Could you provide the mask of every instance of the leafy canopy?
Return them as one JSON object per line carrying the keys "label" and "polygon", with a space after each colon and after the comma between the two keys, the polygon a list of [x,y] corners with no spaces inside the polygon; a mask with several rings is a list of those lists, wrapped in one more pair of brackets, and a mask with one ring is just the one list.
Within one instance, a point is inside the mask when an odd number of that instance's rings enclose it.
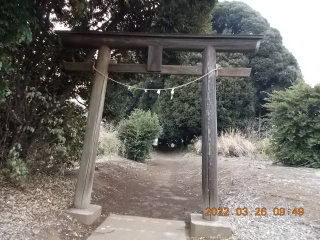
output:
{"label": "leafy canopy", "polygon": [[[85,49],[62,49],[54,31],[55,27],[62,25],[70,29],[75,30],[128,31],[133,32],[196,32],[205,30],[204,19],[209,25],[211,11],[216,1],[209,0],[201,2],[192,0],[169,1],[165,0],[154,1],[144,0],[140,1],[124,0],[101,1],[31,0],[24,1],[12,0],[5,0],[1,2],[0,18],[0,72],[0,168],[15,172],[19,177],[26,167],[36,169],[41,166],[42,170],[52,169],[51,166],[70,166],[78,156],[82,148],[83,120],[84,111],[67,100],[80,98],[84,99],[86,107],[90,95],[92,74],[84,73],[65,73],[62,67],[64,61],[90,61],[97,52]],[[124,100],[132,93],[117,87],[110,85],[107,94],[115,100],[113,106],[106,104],[106,112],[111,120],[118,121],[135,107],[122,111],[128,100]],[[146,59],[146,52],[140,51],[114,51],[111,56],[122,62],[143,63]],[[122,81],[136,84],[141,81],[139,76],[125,75],[119,75]],[[164,56],[164,61],[177,61],[181,55],[175,53]],[[71,142],[68,135],[73,137]],[[200,17],[200,12],[205,13]]]}
{"label": "leafy canopy", "polygon": [[[267,93],[271,93],[275,89],[283,89],[289,87],[302,78],[301,72],[297,62],[293,55],[283,46],[281,34],[277,29],[271,28],[267,20],[259,13],[244,3],[235,1],[231,2],[227,2],[218,3],[213,13],[212,28],[217,34],[262,34],[265,36],[260,45],[259,51],[255,54],[251,54],[243,55],[247,63],[242,67],[251,67],[252,71],[251,80],[255,87],[256,88],[260,104],[264,104]],[[232,67],[239,58],[239,54],[235,54],[233,58],[232,55],[226,55],[230,58],[225,62],[229,62]],[[221,54],[222,56],[226,54]]]}

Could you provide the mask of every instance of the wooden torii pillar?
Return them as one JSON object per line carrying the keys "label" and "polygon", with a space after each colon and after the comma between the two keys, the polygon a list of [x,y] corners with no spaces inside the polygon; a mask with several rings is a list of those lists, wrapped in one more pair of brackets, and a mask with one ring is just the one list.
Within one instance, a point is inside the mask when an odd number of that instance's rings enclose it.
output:
{"label": "wooden torii pillar", "polygon": [[[63,47],[99,49],[98,58],[95,68],[101,73],[107,76],[108,72],[154,74],[172,74],[201,76],[206,75],[202,80],[202,203],[202,216],[191,216],[191,236],[210,236],[216,234],[227,236],[231,234],[231,230],[219,222],[218,215],[206,215],[207,209],[219,208],[218,198],[217,137],[216,76],[216,52],[238,52],[247,53],[256,51],[263,36],[259,35],[203,35],[169,34],[129,33],[105,33],[92,31],[83,32],[57,31]],[[80,221],[86,224],[92,224],[95,219],[100,216],[102,207],[90,204],[99,134],[107,83],[107,78],[96,72],[91,96],[84,144],[75,196],[75,209],[71,209],[70,213]],[[202,52],[202,66],[186,66],[162,65],[162,54],[163,50]],[[148,49],[148,64],[115,64],[110,62],[110,49],[126,49],[131,50]],[[249,77],[252,69],[244,68],[221,68],[218,76],[225,77]],[[88,62],[66,62],[64,70],[73,71],[92,71],[92,64]]]}

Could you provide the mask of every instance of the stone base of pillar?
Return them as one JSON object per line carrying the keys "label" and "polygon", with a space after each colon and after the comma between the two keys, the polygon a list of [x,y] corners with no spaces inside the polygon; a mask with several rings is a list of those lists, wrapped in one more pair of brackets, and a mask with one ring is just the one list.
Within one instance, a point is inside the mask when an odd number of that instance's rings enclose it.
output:
{"label": "stone base of pillar", "polygon": [[225,239],[231,237],[232,234],[231,227],[230,223],[225,220],[221,220],[221,216],[218,221],[213,221],[215,222],[205,220],[203,219],[201,214],[191,214],[191,221],[190,236],[193,237],[219,237],[219,239]]}
{"label": "stone base of pillar", "polygon": [[97,205],[91,205],[91,203],[87,209],[79,209],[73,208],[66,211],[66,212],[78,221],[86,225],[91,225],[94,221],[100,217],[101,213],[101,206]]}

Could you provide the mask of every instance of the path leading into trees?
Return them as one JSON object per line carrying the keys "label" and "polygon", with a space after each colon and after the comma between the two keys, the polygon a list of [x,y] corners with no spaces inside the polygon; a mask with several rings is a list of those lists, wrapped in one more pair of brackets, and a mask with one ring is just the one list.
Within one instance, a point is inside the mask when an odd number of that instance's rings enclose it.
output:
{"label": "path leading into trees", "polygon": [[[235,239],[320,239],[320,170],[301,168],[291,168],[273,165],[268,161],[237,158],[233,159],[219,159],[219,173],[220,201],[221,207],[228,208],[231,216],[227,217],[232,224]],[[125,160],[120,161],[108,161],[102,164],[97,171],[94,188],[94,202],[102,206],[104,217],[111,213],[125,215],[188,221],[191,212],[201,212],[201,157],[185,157],[182,153],[174,152],[170,153],[153,153],[151,161],[146,164],[140,164]],[[248,216],[235,216],[237,208],[247,208]],[[283,216],[274,216],[273,208],[283,208],[287,210]],[[258,209],[266,208],[267,216],[254,216]],[[296,208],[303,208],[304,212],[303,216],[290,214]]]}
{"label": "path leading into trees", "polygon": [[[112,213],[114,214],[186,221],[188,224],[190,213],[201,211],[201,157],[195,156],[190,157],[177,152],[169,153],[154,153],[151,160],[146,164],[138,163],[124,159],[102,159],[97,165],[95,176],[92,203],[102,205],[102,217],[90,227],[79,224],[66,215],[61,215],[55,219],[54,209],[58,203],[54,202],[47,202],[48,216],[44,213],[33,218],[30,211],[27,223],[17,221],[17,217],[29,209],[30,201],[25,205],[15,205],[14,210],[10,205],[12,201],[2,201],[3,208],[1,214],[7,218],[0,230],[6,232],[9,225],[13,229],[25,229],[26,234],[11,233],[15,238],[2,238],[6,239],[41,239],[58,240],[85,239]],[[233,239],[320,239],[320,170],[301,168],[291,168],[273,165],[268,161],[244,158],[219,158],[219,194],[221,207],[228,208],[230,216],[226,217],[231,223],[233,232]],[[29,189],[30,196],[39,191],[46,192],[45,198],[41,202],[49,200],[65,191],[64,187],[44,189],[40,184],[36,184],[35,190]],[[26,237],[28,229],[34,229],[39,222],[49,227],[39,232],[32,231],[35,236]],[[304,208],[304,216],[288,215],[287,208],[292,212],[294,208]],[[273,208],[286,208],[286,214],[282,216],[274,216]],[[236,216],[237,208],[247,208],[248,216]],[[263,216],[255,216],[257,209],[266,208],[267,215]],[[76,171],[70,175],[64,177],[73,182],[76,177]],[[10,211],[16,211],[15,215],[4,214],[11,207]],[[22,191],[20,195],[26,198],[26,193]],[[19,228],[13,227],[19,222]],[[69,195],[70,204],[73,196]],[[72,186],[69,191],[74,191]],[[9,218],[15,216],[14,220]],[[69,207],[65,205],[65,209]]]}

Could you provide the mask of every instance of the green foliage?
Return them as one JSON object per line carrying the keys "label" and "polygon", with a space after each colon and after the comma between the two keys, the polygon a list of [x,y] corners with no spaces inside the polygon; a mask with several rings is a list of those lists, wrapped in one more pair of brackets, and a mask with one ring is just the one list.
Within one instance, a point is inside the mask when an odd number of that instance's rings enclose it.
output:
{"label": "green foliage", "polygon": [[[79,49],[74,50],[62,49],[54,30],[61,25],[74,30],[124,31],[133,32],[200,32],[207,28],[215,1],[210,0],[202,1],[186,0],[172,1],[163,0],[155,1],[128,1],[124,0],[114,1],[71,1],[59,0],[55,1],[33,0],[22,1],[14,0],[10,1],[6,0],[1,2],[0,17],[0,133],[0,167],[12,170],[9,159],[11,149],[20,144],[19,159],[26,164],[30,173],[34,171],[62,171],[78,160],[82,142],[84,123],[83,110],[74,106],[68,100],[81,97],[87,104],[90,96],[92,75],[87,73],[65,73],[62,68],[63,61],[81,61],[93,59],[95,51]],[[117,122],[135,107],[128,103],[132,100],[132,92],[117,85],[109,84],[107,92],[105,118]],[[123,63],[143,63],[146,59],[146,51],[113,51],[112,57]],[[124,81],[134,85],[141,82],[141,77],[123,74],[120,78]],[[164,62],[177,61],[184,54],[164,54]],[[181,11],[183,6],[186,11]]]}
{"label": "green foliage", "polygon": [[[19,46],[30,43],[32,40],[32,33],[31,28],[36,27],[36,18],[33,17],[32,12],[31,5],[31,1],[27,0],[26,1],[14,0],[5,0],[1,2],[0,15],[0,72],[2,71],[8,74],[12,72],[13,70],[11,62],[11,57],[14,52],[18,50]],[[4,81],[0,81],[0,103],[3,101],[4,95],[8,87]]]}
{"label": "green foliage", "polygon": [[[171,139],[183,139],[188,142],[195,136],[199,136],[201,133],[201,83],[197,82],[180,89],[176,89],[172,100],[170,91],[161,93],[157,102],[157,111],[161,125],[163,126],[163,137]],[[217,101],[218,123],[218,130],[221,131],[228,128],[243,128],[244,120],[253,117],[255,113],[255,105],[256,103],[255,90],[250,82],[246,79],[228,78],[221,79],[218,79],[217,86]],[[166,87],[171,87],[183,84],[185,81],[183,77],[175,77],[177,76],[171,78],[166,85]]]}
{"label": "green foliage", "polygon": [[226,1],[227,2],[222,2],[217,4],[215,8],[212,21],[213,23],[213,29],[220,33],[224,33],[226,32],[230,34],[261,34],[266,31],[270,27],[266,19],[262,17],[260,13],[254,10],[247,4],[239,1],[230,2]]}
{"label": "green foliage", "polygon": [[213,8],[217,1],[215,0],[205,0],[201,1],[193,0],[178,0],[174,1],[168,0],[162,0],[156,15],[154,25],[154,29],[157,32],[180,33],[209,33],[211,16]]}
{"label": "green foliage", "polygon": [[5,0],[1,2],[0,17],[0,71],[3,70],[8,73],[12,70],[10,62],[10,56],[21,44],[28,43],[32,42],[32,33],[31,28],[36,27],[36,19],[33,15],[31,5],[32,1],[26,0],[27,1],[13,0]]}
{"label": "green foliage", "polygon": [[[249,54],[245,55],[239,54],[232,55],[228,54],[221,54],[218,56],[225,61],[220,65],[224,66],[229,63],[230,66],[239,66],[239,60],[241,60],[241,67],[252,67],[251,81],[254,85],[256,89],[260,104],[264,104],[267,93],[271,93],[275,89],[283,89],[289,87],[298,80],[302,78],[301,72],[297,62],[293,55],[283,46],[281,34],[277,29],[271,28],[266,19],[259,13],[251,8],[246,4],[242,2],[225,2],[218,3],[214,11],[212,25],[214,31],[219,34],[263,34],[265,36],[260,45],[259,51],[255,54]],[[229,58],[223,56],[225,55]]]}
{"label": "green foliage", "polygon": [[[156,91],[149,91],[145,92],[140,90],[136,90],[135,92],[134,90],[134,99],[138,108],[145,110],[150,110],[154,112],[155,112],[156,108],[156,104],[155,104],[158,99],[159,96]],[[167,78],[167,76],[161,76],[157,77],[149,78],[142,83],[138,85],[138,86],[142,88],[153,89],[163,89],[165,85],[164,83]]]}
{"label": "green foliage", "polygon": [[272,147],[277,158],[286,165],[307,165],[313,167],[320,167],[320,87],[319,85],[313,88],[305,83],[299,83],[283,91],[274,91],[268,99],[269,102],[266,106],[270,112],[269,116],[272,126],[273,124],[272,139]]}
{"label": "green foliage", "polygon": [[108,122],[112,122],[116,124],[123,118],[126,116],[126,113],[130,104],[131,98],[131,92],[126,88],[117,84],[110,82],[108,85],[106,92],[104,110],[103,115],[103,119]]}
{"label": "green foliage", "polygon": [[255,93],[257,92],[248,79],[236,78],[224,78],[218,82],[217,87],[217,98],[218,126],[218,130],[221,131],[226,130],[232,128],[236,128],[243,129],[245,121],[255,116],[255,109],[257,101]]}
{"label": "green foliage", "polygon": [[149,154],[152,143],[155,138],[159,137],[162,129],[161,128],[157,115],[153,114],[149,111],[145,111],[137,109],[130,115],[128,119],[122,120],[119,124],[118,137],[123,144],[126,156],[130,159],[141,162],[145,161]]}
{"label": "green foliage", "polygon": [[[254,117],[259,111],[260,106],[265,103],[266,93],[271,92],[275,89],[281,89],[290,86],[299,79],[301,75],[297,62],[293,56],[283,45],[280,33],[275,29],[271,28],[267,20],[258,13],[245,4],[240,2],[224,2],[217,4],[213,14],[212,27],[215,32],[219,34],[264,34],[265,38],[262,42],[258,53],[254,54],[224,53],[219,53],[217,57],[219,65],[226,67],[252,67],[252,73],[251,78],[242,79],[236,78],[228,78],[218,79],[217,86],[217,95],[218,129],[220,132],[230,128],[237,128],[242,129],[246,128],[246,120]],[[195,136],[201,134],[201,94],[200,85],[176,90],[173,100],[170,100],[170,92],[162,93],[157,102],[156,107],[148,107],[158,113],[160,122],[164,129],[162,138],[179,139],[191,139]],[[189,81],[186,77],[170,77],[170,83],[165,82],[165,87],[172,87],[183,83]],[[185,64],[193,64],[200,61],[200,57],[196,55],[190,56],[190,55],[181,61]],[[145,103],[151,99],[141,98]],[[261,114],[264,115],[266,111],[261,110]]]}
{"label": "green foliage", "polygon": [[[117,26],[118,31],[169,33],[209,33],[211,30],[211,21],[213,8],[217,1],[215,0],[205,0],[201,1],[189,0],[179,0],[175,1],[163,0],[158,1],[127,1],[125,6],[120,4],[118,9],[119,15],[123,12],[127,12],[131,17],[127,17],[128,22],[125,21]],[[127,90],[123,90],[122,86],[116,85],[113,90],[107,93],[107,98],[109,93],[115,95],[114,98],[122,98],[121,102],[108,99],[106,101],[104,118],[108,121],[112,121],[116,122],[123,117],[124,112],[127,116],[135,108],[140,108],[146,110],[156,111],[156,106],[157,94],[154,92],[132,91],[132,96]],[[163,88],[166,76],[151,76],[146,79],[146,75],[139,76],[137,75],[118,75],[114,77],[135,86],[151,88]],[[119,63],[146,63],[147,59],[147,52],[139,51],[132,51],[114,55]],[[163,64],[177,64],[190,63],[194,54],[178,52],[164,52],[163,57]],[[127,94],[127,98],[121,93]],[[114,8],[108,11],[114,11]],[[144,18],[140,18],[143,14]],[[128,98],[130,103],[127,102]]]}
{"label": "green foliage", "polygon": [[60,107],[59,111],[54,114],[50,114],[48,118],[42,121],[41,131],[38,132],[42,134],[35,140],[33,145],[29,147],[29,152],[27,158],[26,156],[28,166],[31,171],[40,171],[54,173],[64,172],[63,171],[68,168],[72,168],[76,162],[80,161],[83,144],[86,122],[85,111],[80,107],[71,102],[67,102]]}
{"label": "green foliage", "polygon": [[[157,111],[161,125],[163,126],[163,138],[179,140],[181,139],[190,140],[196,135],[200,135],[201,131],[201,88],[199,82],[192,84],[187,86],[180,89],[175,89],[175,91],[172,100],[170,91],[166,91],[161,93],[158,99],[157,104]],[[180,85],[186,82],[184,77],[178,76],[172,76],[165,86],[167,88]],[[189,78],[187,81],[191,81]]]}
{"label": "green foliage", "polygon": [[19,151],[21,146],[18,143],[17,147],[18,148],[14,147],[9,151],[7,162],[7,168],[5,168],[1,170],[4,175],[9,179],[18,182],[26,178],[28,171],[25,162],[20,158]]}
{"label": "green foliage", "polygon": [[[84,87],[89,78],[79,74],[72,76],[61,71],[61,63],[64,58],[70,57],[79,58],[79,54],[72,52],[67,56],[61,52],[56,36],[52,31],[53,23],[43,19],[48,19],[55,6],[48,6],[43,8],[36,8],[38,18],[42,20],[38,28],[32,29],[32,41],[27,45],[21,45],[16,50],[12,49],[9,56],[12,72],[0,74],[0,82],[5,84],[5,90],[0,102],[0,167],[14,171],[10,166],[10,152],[13,147],[20,145],[19,156],[31,174],[35,171],[44,171],[48,172],[61,171],[70,166],[79,159],[79,153],[82,148],[83,135],[85,124],[85,120],[82,109],[67,101],[71,97],[75,97],[78,89]],[[78,84],[79,88],[74,89]]]}

